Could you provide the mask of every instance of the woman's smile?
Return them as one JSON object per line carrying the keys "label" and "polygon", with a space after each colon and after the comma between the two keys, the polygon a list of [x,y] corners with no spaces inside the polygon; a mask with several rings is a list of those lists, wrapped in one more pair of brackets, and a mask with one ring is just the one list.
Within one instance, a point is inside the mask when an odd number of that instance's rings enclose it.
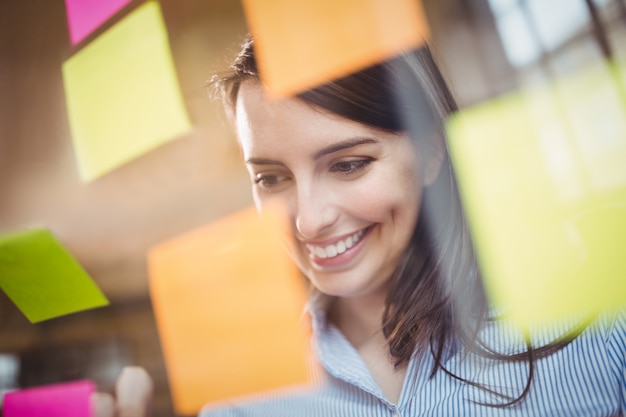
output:
{"label": "woman's smile", "polygon": [[369,227],[343,237],[331,239],[324,243],[305,243],[306,248],[309,250],[311,262],[320,268],[335,267],[344,266],[357,256],[360,250],[364,246],[360,243],[366,239],[366,235],[370,229]]}

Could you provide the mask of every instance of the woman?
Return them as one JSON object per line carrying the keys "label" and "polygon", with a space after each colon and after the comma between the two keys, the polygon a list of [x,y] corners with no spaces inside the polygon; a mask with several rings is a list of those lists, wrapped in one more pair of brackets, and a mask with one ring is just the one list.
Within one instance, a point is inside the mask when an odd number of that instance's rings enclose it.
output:
{"label": "woman", "polygon": [[[288,251],[315,289],[310,303],[316,351],[326,374],[319,388],[207,410],[202,415],[306,415],[404,416],[425,415],[573,415],[608,416],[626,413],[626,323],[623,315],[600,317],[587,327],[584,322],[525,338],[525,333],[495,315],[486,301],[458,200],[454,177],[446,154],[444,120],[456,107],[427,47],[413,51],[290,98],[278,100],[269,99],[257,73],[253,41],[247,40],[234,64],[232,73],[216,81],[231,112],[253,186],[254,200],[260,211],[277,202],[285,208],[292,226],[293,243]],[[144,376],[138,370],[130,370],[120,383]]]}

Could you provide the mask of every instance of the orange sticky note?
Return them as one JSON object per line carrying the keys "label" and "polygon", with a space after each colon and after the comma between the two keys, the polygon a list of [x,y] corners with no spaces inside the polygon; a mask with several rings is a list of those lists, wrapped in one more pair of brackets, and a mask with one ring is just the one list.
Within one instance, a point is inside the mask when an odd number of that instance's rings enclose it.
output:
{"label": "orange sticky note", "polygon": [[282,247],[279,216],[270,215],[261,220],[253,209],[247,209],[154,247],[148,255],[151,294],[176,411],[185,415],[195,414],[207,403],[297,384],[304,384],[310,379],[307,364],[308,350],[307,325],[302,316],[306,296],[302,278]]}
{"label": "orange sticky note", "polygon": [[402,50],[415,48],[423,44],[428,33],[427,24],[419,0],[314,0],[302,1],[280,0],[242,0],[250,31],[255,38],[258,63],[264,82],[272,94],[279,96],[291,95],[366,67],[397,54]]}

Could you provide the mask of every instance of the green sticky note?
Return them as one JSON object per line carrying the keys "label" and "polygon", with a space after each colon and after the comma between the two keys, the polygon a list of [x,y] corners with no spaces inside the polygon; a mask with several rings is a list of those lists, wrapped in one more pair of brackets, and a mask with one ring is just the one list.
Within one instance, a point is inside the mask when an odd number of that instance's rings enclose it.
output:
{"label": "green sticky note", "polygon": [[110,304],[108,300],[89,276],[66,249],[58,242],[48,229],[34,229],[0,237],[0,287],[32,323],[38,322],[64,315]]}
{"label": "green sticky note", "polygon": [[626,77],[626,66],[622,62],[592,67],[540,89],[516,93],[460,112],[450,120],[448,127],[450,152],[487,289],[493,303],[509,312],[516,321],[527,326],[540,325],[626,304]]}
{"label": "green sticky note", "polygon": [[171,54],[165,25],[157,2],[146,2],[114,26],[69,59],[63,65],[63,75],[69,121],[80,174],[83,180],[90,181],[179,136],[191,128],[179,87]]}

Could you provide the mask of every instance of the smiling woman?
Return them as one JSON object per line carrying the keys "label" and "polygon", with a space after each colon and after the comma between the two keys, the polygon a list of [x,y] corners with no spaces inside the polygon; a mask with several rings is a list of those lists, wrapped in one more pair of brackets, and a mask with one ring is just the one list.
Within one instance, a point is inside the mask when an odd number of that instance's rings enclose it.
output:
{"label": "smiling woman", "polygon": [[287,99],[269,99],[259,76],[254,55],[254,42],[248,38],[230,73],[216,80],[234,120],[251,181],[255,201],[259,211],[276,202],[283,206],[291,223],[292,243],[289,252],[315,290],[310,305],[316,352],[326,376],[315,389],[249,401],[227,407],[204,409],[203,416],[257,415],[262,416],[319,416],[323,415],[386,416],[396,415],[481,416],[575,415],[606,416],[626,413],[626,321],[623,314],[603,315],[594,320],[530,336],[493,312],[487,302],[460,206],[454,175],[446,153],[444,121],[457,108],[427,47],[411,51],[374,66]]}
{"label": "smiling woman", "polygon": [[359,304],[383,306],[386,293],[386,285],[408,243],[417,220],[422,185],[416,156],[407,135],[385,132],[348,120],[335,117],[298,99],[272,100],[267,98],[260,83],[246,82],[240,87],[236,109],[237,131],[253,184],[253,195],[260,212],[268,201],[284,205],[293,229],[294,244],[292,256],[300,268],[318,290],[325,294],[353,300],[359,298]]}

